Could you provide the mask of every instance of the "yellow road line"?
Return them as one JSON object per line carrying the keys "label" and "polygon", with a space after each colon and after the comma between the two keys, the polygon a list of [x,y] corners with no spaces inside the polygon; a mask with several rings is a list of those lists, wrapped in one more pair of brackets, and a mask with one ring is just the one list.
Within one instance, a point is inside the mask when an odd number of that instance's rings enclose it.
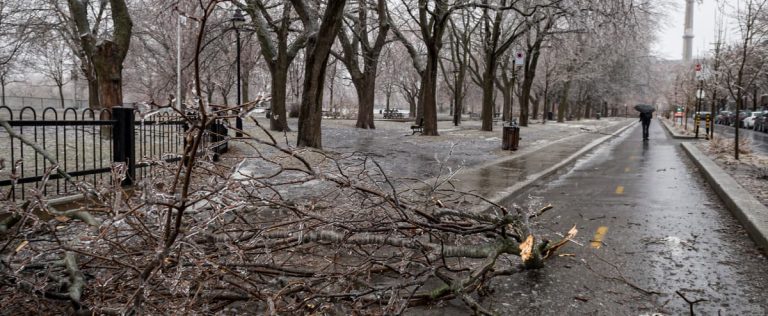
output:
{"label": "yellow road line", "polygon": [[618,186],[617,187],[615,191],[616,194],[620,195],[624,193],[624,187],[620,185]]}
{"label": "yellow road line", "polygon": [[597,249],[601,248],[602,244],[603,246],[603,241],[604,237],[608,230],[608,226],[601,226],[599,227],[598,227],[593,238],[590,243],[591,247]]}

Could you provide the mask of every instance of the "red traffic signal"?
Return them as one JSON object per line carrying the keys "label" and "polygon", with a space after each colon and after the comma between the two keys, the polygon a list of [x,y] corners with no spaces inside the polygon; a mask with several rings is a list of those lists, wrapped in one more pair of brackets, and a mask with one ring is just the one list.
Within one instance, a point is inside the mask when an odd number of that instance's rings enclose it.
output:
{"label": "red traffic signal", "polygon": [[696,64],[695,66],[695,70],[696,72],[700,72],[702,69],[702,65],[700,64]]}

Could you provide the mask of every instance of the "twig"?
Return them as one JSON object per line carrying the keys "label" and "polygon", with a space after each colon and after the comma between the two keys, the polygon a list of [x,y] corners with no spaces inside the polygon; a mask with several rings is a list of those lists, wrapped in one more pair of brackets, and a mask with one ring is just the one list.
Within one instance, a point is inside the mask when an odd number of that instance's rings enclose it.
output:
{"label": "twig", "polygon": [[616,271],[619,277],[610,277],[602,274],[596,271],[587,263],[587,268],[591,271],[605,278],[620,281],[626,284],[634,289],[639,291],[647,295],[654,295],[652,294],[660,295],[664,293],[655,291],[647,290],[641,287],[626,279],[621,271],[618,266],[610,262],[595,254],[594,256],[604,263],[608,264],[613,267]]}
{"label": "twig", "polygon": [[679,291],[675,291],[675,293],[678,295],[689,304],[690,315],[692,316],[696,315],[694,313],[694,305],[697,303],[708,301],[707,299],[700,299],[693,301],[692,301],[687,298]]}
{"label": "twig", "polygon": [[[47,151],[36,143],[15,132],[6,120],[0,120],[0,126],[2,126],[11,137],[19,139],[23,143],[31,147],[38,153],[41,155],[53,165],[58,165],[58,161]],[[56,168],[58,173],[68,181],[74,183],[74,178],[66,172],[60,168]]]}

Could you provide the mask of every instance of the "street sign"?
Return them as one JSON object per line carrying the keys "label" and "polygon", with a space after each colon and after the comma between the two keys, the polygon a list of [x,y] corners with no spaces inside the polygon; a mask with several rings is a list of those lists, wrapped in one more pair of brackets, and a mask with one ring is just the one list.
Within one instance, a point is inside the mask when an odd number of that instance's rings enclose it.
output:
{"label": "street sign", "polygon": [[702,65],[700,64],[696,64],[695,66],[695,70],[698,74],[699,73],[702,71]]}
{"label": "street sign", "polygon": [[705,91],[701,89],[699,89],[698,91],[697,89],[696,97],[699,99],[704,99],[705,95]]}
{"label": "street sign", "polygon": [[525,53],[522,51],[517,51],[515,54],[515,65],[524,65],[525,57]]}

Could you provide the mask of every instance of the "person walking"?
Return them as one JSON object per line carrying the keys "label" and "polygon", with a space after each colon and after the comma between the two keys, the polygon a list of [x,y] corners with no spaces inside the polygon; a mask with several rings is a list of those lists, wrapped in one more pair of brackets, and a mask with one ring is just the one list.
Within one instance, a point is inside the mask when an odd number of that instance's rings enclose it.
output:
{"label": "person walking", "polygon": [[642,124],[643,130],[643,140],[648,140],[649,138],[649,128],[652,117],[652,113],[650,112],[641,112],[640,116],[640,120]]}

